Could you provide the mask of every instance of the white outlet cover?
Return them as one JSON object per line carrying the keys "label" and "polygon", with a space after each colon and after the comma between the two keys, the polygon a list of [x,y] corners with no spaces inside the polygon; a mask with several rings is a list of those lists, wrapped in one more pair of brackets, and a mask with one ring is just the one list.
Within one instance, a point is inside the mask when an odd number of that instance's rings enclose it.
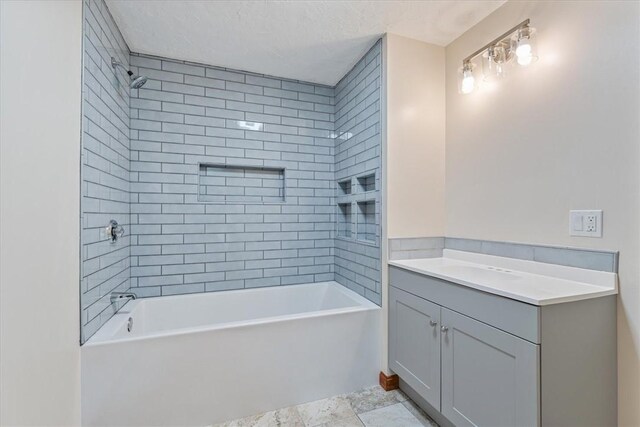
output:
{"label": "white outlet cover", "polygon": [[570,215],[569,228],[570,236],[587,237],[594,237],[601,238],[603,226],[602,217],[603,219],[602,210],[571,210]]}

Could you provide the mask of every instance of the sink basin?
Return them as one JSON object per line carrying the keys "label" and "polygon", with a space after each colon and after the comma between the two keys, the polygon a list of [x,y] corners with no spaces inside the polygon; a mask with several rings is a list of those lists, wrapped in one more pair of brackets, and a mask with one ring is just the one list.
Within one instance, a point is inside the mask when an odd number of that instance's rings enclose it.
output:
{"label": "sink basin", "polygon": [[509,280],[509,281],[522,279],[522,277],[509,271],[492,267],[480,267],[472,266],[450,265],[441,267],[442,272],[449,275],[463,277],[469,277],[475,280]]}

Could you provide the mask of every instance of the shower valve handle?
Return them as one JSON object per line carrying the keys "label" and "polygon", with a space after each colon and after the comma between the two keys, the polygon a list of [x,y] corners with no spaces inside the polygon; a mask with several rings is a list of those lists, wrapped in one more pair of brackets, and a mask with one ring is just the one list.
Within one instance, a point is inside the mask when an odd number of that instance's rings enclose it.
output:
{"label": "shower valve handle", "polygon": [[124,227],[120,226],[116,221],[112,219],[106,228],[106,234],[113,244],[114,243],[116,242],[118,238],[123,236],[125,232]]}

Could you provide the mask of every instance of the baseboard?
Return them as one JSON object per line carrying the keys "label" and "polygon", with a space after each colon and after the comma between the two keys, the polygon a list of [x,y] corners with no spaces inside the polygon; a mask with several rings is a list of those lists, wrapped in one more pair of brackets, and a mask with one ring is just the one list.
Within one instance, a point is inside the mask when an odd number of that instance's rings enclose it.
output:
{"label": "baseboard", "polygon": [[379,384],[385,391],[389,391],[394,390],[399,388],[399,379],[398,375],[391,375],[387,376],[382,370],[379,375]]}

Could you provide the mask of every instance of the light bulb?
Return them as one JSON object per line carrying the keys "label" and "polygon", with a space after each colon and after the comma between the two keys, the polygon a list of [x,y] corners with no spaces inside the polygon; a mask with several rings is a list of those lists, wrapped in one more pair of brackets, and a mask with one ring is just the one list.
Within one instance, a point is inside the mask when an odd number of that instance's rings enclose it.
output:
{"label": "light bulb", "polygon": [[475,83],[475,79],[471,71],[472,70],[465,70],[463,74],[463,78],[461,84],[461,92],[464,94],[468,94],[472,92],[474,88]]}
{"label": "light bulb", "polygon": [[528,39],[523,39],[519,40],[516,50],[517,61],[519,65],[524,66],[529,65],[532,61],[532,47]]}
{"label": "light bulb", "polygon": [[522,56],[518,55],[517,60],[518,64],[522,66],[527,66],[532,63],[533,57],[532,55]]}
{"label": "light bulb", "polygon": [[476,84],[474,73],[474,67],[476,66],[469,61],[464,62],[462,67],[458,69],[458,90],[460,94],[468,94],[472,92],[475,88]]}
{"label": "light bulb", "polygon": [[516,49],[516,55],[519,57],[531,56],[532,50],[531,44],[530,43],[528,39],[521,39],[518,44],[517,48]]}
{"label": "light bulb", "polygon": [[530,27],[526,27],[519,30],[516,37],[516,47],[515,52],[517,59],[517,63],[522,66],[528,66],[537,59],[535,51],[535,40],[532,39],[535,37],[535,29]]}

